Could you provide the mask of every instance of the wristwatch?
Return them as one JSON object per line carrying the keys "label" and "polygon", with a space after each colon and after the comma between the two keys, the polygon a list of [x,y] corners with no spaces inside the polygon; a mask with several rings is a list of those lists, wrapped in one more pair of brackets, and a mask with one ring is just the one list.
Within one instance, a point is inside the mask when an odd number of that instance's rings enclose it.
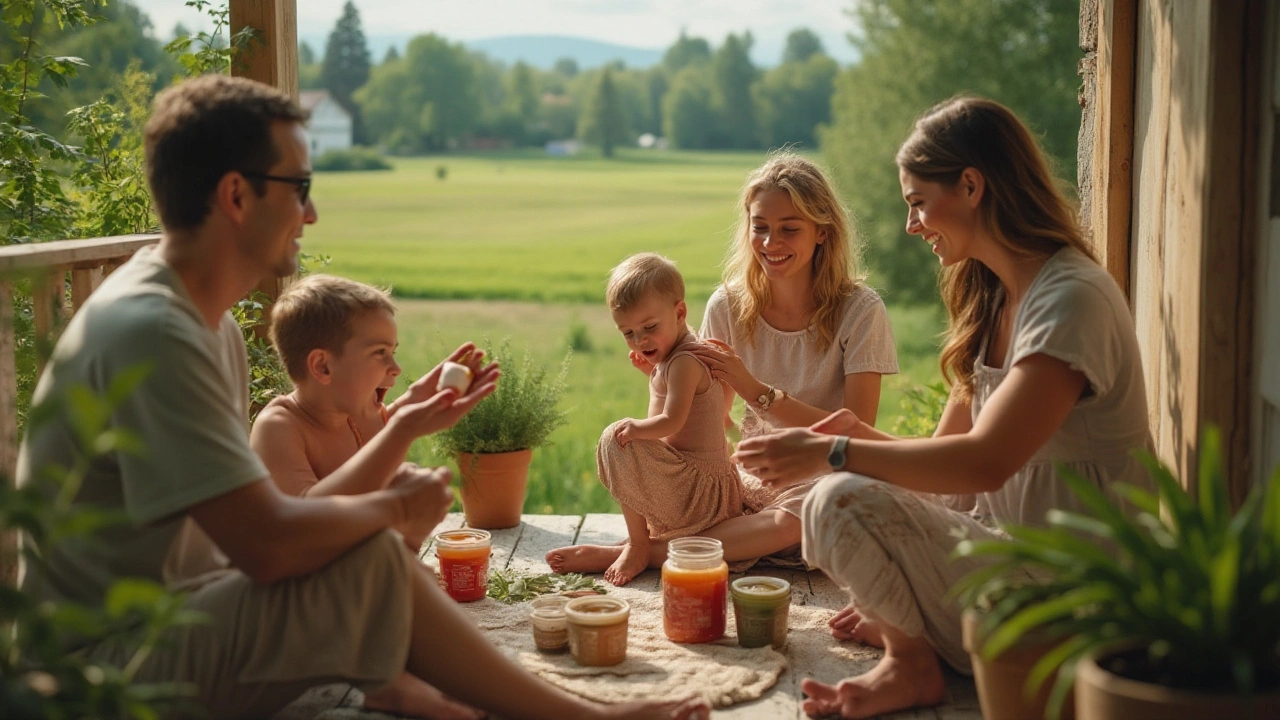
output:
{"label": "wristwatch", "polygon": [[843,470],[847,459],[846,448],[850,438],[846,436],[836,436],[833,442],[827,460],[832,469],[837,471]]}
{"label": "wristwatch", "polygon": [[758,408],[762,411],[768,411],[772,405],[781,400],[786,394],[778,390],[773,386],[768,386],[767,391],[757,397],[756,401]]}

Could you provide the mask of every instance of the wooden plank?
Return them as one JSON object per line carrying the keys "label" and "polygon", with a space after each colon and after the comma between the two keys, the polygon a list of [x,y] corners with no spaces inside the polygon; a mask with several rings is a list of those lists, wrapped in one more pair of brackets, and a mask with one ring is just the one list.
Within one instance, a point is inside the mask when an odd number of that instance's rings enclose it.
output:
{"label": "wooden plank", "polygon": [[92,292],[94,288],[93,276],[95,271],[91,269],[73,269],[71,273],[71,293],[72,313],[78,311]]}
{"label": "wooden plank", "polygon": [[1093,99],[1094,135],[1089,226],[1091,242],[1099,259],[1126,294],[1130,294],[1130,246],[1134,135],[1135,85],[1138,27],[1138,0],[1101,0],[1097,20],[1097,52],[1096,93]]}
{"label": "wooden plank", "polygon": [[576,515],[524,515],[521,520],[525,528],[506,568],[525,574],[536,575],[552,572],[545,560],[545,554],[551,550],[573,544],[583,518]]}
{"label": "wooden plank", "polygon": [[490,530],[491,536],[491,553],[490,570],[506,569],[516,546],[525,528],[524,524],[522,523],[512,528]]}
{"label": "wooden plank", "polygon": [[621,514],[608,514],[592,513],[584,516],[574,544],[613,544],[623,541],[627,538],[626,526]]}
{"label": "wooden plank", "polygon": [[17,385],[14,331],[13,282],[0,276],[0,474],[11,483],[15,475],[18,442],[17,431]]}
{"label": "wooden plank", "polygon": [[161,236],[155,233],[84,239],[62,240],[41,243],[0,247],[0,273],[23,269],[78,266],[89,267],[100,265],[105,261],[129,257],[140,248],[157,243]]}
{"label": "wooden plank", "polygon": [[37,282],[33,292],[33,304],[34,326],[36,336],[37,366],[38,373],[43,371],[48,357],[51,353],[57,338],[57,333],[63,321],[66,286],[65,271],[55,270],[42,282]]}

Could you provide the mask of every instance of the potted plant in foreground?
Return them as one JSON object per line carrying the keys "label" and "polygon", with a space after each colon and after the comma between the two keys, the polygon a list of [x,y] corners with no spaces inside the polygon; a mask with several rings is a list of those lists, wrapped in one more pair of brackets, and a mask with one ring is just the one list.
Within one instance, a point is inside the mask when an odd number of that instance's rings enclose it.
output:
{"label": "potted plant in foreground", "polygon": [[1128,485],[1115,488],[1137,509],[1131,516],[1091,482],[1060,468],[1059,472],[1090,510],[1090,515],[1051,511],[1048,528],[1008,528],[1013,541],[962,542],[958,554],[998,557],[996,565],[975,572],[961,584],[969,597],[1004,582],[1012,571],[1028,571],[1045,582],[1027,586],[1017,602],[993,606],[991,628],[984,651],[995,656],[1031,632],[1057,637],[1063,642],[1035,664],[1028,682],[1039,684],[1060,668],[1050,701],[1051,713],[1075,682],[1076,715],[1082,720],[1169,720],[1280,718],[1280,468],[1264,486],[1254,487],[1241,509],[1232,515],[1221,465],[1220,436],[1210,427],[1201,441],[1198,498],[1193,500],[1168,469],[1146,453],[1141,458],[1157,484],[1157,495]]}
{"label": "potted plant in foreground", "polygon": [[566,414],[557,407],[567,373],[570,356],[566,356],[557,375],[549,376],[546,369],[533,361],[527,351],[519,362],[513,361],[509,341],[505,341],[496,353],[489,353],[501,366],[501,376],[493,393],[483,400],[455,425],[432,436],[435,451],[456,459],[460,474],[461,498],[467,525],[474,528],[495,529],[517,526],[520,521],[533,449],[546,443],[549,435],[566,421]]}

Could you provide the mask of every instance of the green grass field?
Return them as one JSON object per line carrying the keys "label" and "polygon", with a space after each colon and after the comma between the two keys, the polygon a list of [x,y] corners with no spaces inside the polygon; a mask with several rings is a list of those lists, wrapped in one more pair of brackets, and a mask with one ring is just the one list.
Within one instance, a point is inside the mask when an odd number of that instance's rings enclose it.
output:
{"label": "green grass field", "polygon": [[[647,382],[626,360],[625,346],[602,303],[604,281],[609,268],[630,253],[653,249],[677,260],[689,286],[691,323],[699,326],[706,297],[719,281],[720,266],[736,217],[736,198],[746,173],[764,159],[762,154],[633,153],[615,162],[589,158],[551,159],[530,154],[397,160],[394,172],[326,174],[318,176],[315,192],[321,222],[307,230],[303,250],[332,257],[325,271],[391,287],[399,299],[400,360],[407,376],[418,376],[464,340],[489,346],[510,337],[513,347],[554,368],[563,358],[577,335],[579,349],[573,354],[563,404],[570,422],[552,435],[552,445],[535,450],[526,511],[538,513],[615,512],[617,507],[595,477],[594,446],[605,425],[625,416],[642,416],[646,408]],[[937,381],[937,335],[942,325],[940,308],[890,307],[902,374],[885,379],[878,426],[889,429],[900,415],[901,386]],[[445,463],[421,440],[410,453],[413,461],[434,464]],[[449,168],[445,180],[435,177],[438,165]]]}

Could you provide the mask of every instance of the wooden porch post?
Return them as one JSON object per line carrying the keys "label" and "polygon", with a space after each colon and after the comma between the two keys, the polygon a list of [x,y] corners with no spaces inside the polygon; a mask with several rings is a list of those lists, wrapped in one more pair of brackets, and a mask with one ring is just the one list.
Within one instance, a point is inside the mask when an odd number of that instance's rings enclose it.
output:
{"label": "wooden porch post", "polygon": [[1099,0],[1097,8],[1097,67],[1093,122],[1092,198],[1089,207],[1090,240],[1099,259],[1128,297],[1130,293],[1130,255],[1135,85],[1138,0]]}
{"label": "wooden porch post", "polygon": [[[297,22],[296,0],[229,0],[230,28],[233,35],[246,27],[253,28],[254,38],[248,48],[240,53],[233,65],[232,74],[263,82],[284,91],[296,100],[299,96],[298,85]],[[258,287],[273,302],[295,277],[265,280]]]}

